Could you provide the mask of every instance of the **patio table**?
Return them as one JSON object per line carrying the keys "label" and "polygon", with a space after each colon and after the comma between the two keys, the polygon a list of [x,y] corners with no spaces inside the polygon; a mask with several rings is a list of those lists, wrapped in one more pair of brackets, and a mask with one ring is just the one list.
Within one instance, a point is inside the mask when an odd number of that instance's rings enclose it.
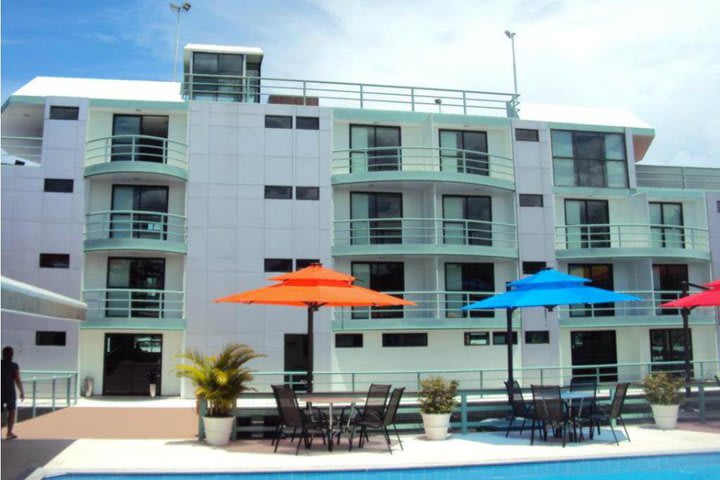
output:
{"label": "patio table", "polygon": [[[328,407],[328,421],[327,430],[328,450],[333,451],[333,435],[334,431],[333,422],[334,424],[333,411],[334,405],[339,404],[346,405],[350,405],[351,409],[364,402],[365,398],[356,396],[333,396],[317,394],[308,394],[301,397],[303,401],[310,405],[314,404],[327,405]],[[346,427],[350,426],[352,415],[349,414]]]}
{"label": "patio table", "polygon": [[[579,400],[580,402],[577,411],[578,415],[582,412],[584,403],[587,398],[590,402],[595,396],[595,392],[593,391],[584,390],[577,391],[561,390],[561,396],[562,400],[566,402],[566,404],[570,403],[574,400]],[[578,441],[582,439],[582,429],[580,432],[580,438],[575,440]],[[592,436],[592,425],[591,427],[591,438]]]}

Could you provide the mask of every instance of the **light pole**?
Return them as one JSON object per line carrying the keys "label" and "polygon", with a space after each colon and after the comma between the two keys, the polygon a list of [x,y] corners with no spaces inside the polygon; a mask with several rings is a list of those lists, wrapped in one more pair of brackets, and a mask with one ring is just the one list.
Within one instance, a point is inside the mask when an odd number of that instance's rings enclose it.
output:
{"label": "light pole", "polygon": [[177,68],[179,45],[179,27],[180,13],[184,11],[184,12],[188,12],[192,5],[188,2],[184,2],[181,4],[175,4],[170,1],[169,6],[171,10],[176,13],[176,28],[175,51],[173,69],[173,81],[177,81]]}
{"label": "light pole", "polygon": [[515,95],[519,94],[518,93],[517,78],[516,64],[515,49],[514,41],[515,33],[507,30],[503,33],[511,40],[512,51],[513,67],[514,91]]}

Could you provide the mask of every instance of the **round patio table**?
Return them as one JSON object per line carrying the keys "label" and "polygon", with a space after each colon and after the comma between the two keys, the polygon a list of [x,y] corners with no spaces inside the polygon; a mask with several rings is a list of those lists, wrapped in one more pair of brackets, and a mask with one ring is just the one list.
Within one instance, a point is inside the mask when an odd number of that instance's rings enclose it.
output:
{"label": "round patio table", "polygon": [[[572,403],[573,400],[580,400],[578,407],[577,405],[577,411],[579,415],[583,409],[583,405],[586,399],[591,402],[595,395],[594,391],[583,390],[577,391],[561,390],[561,397],[563,401]],[[582,439],[582,429],[580,433],[580,438],[575,440],[577,441]],[[592,426],[590,426],[590,435],[592,439]]]}
{"label": "round patio table", "polygon": [[[333,409],[335,404],[350,405],[351,409],[365,401],[365,397],[351,396],[336,396],[317,394],[301,395],[301,400],[311,405],[313,404],[328,405],[328,421],[327,430],[328,450],[333,451],[333,437],[334,429],[333,424],[334,420],[333,415]],[[349,428],[352,415],[349,415],[346,427]]]}

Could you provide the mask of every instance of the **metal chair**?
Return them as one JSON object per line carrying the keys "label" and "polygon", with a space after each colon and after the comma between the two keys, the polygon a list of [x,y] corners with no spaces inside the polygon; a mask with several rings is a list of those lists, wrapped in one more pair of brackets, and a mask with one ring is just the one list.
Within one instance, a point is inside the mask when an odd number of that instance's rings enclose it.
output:
{"label": "metal chair", "polygon": [[279,413],[280,421],[276,429],[274,443],[275,445],[274,452],[277,452],[278,446],[286,428],[293,428],[293,438],[299,430],[299,436],[295,454],[299,454],[300,444],[304,442],[306,450],[312,446],[312,435],[319,433],[325,437],[326,430],[326,426],[324,422],[312,420],[298,405],[297,397],[294,390],[287,385],[271,385]]}
{"label": "metal chair", "polygon": [[[583,438],[583,422],[577,420],[588,417],[596,411],[597,402],[597,381],[595,377],[572,377],[570,384],[570,393],[580,392],[584,392],[588,393],[588,398],[578,399],[570,399],[569,404],[569,419],[573,424],[573,431],[576,435],[576,426],[580,426],[580,438]],[[592,435],[592,426],[590,432]]]}
{"label": "metal chair", "polygon": [[566,406],[562,399],[559,386],[539,386],[533,385],[532,389],[534,408],[534,415],[532,424],[531,445],[534,444],[535,426],[537,425],[541,430],[542,437],[547,441],[547,428],[550,427],[557,431],[559,430],[562,437],[562,444],[564,448],[568,437],[569,421]]}
{"label": "metal chair", "polygon": [[376,384],[371,384],[368,391],[365,403],[362,409],[353,416],[352,408],[346,407],[342,409],[339,422],[340,429],[337,435],[337,444],[339,444],[343,426],[347,425],[351,429],[356,422],[363,419],[371,421],[381,419],[384,413],[389,393],[392,385]]}
{"label": "metal chair", "polygon": [[392,455],[391,441],[389,435],[388,427],[392,426],[402,451],[404,449],[395,423],[395,419],[405,387],[395,389],[392,393],[386,409],[383,415],[376,418],[374,413],[356,420],[353,425],[350,433],[349,450],[352,451],[352,442],[356,428],[361,427],[359,442],[359,449],[363,446],[363,438],[367,438],[367,430],[382,430],[389,450]]}
{"label": "metal chair", "polygon": [[534,408],[532,403],[525,402],[521,388],[518,382],[514,380],[511,386],[508,381],[505,381],[506,389],[508,393],[509,402],[512,409],[509,419],[509,422],[505,436],[508,437],[515,418],[522,418],[523,420],[520,429],[520,434],[522,434],[526,420],[533,417],[534,413]]}
{"label": "metal chair", "polygon": [[588,416],[590,427],[590,434],[592,439],[593,426],[597,426],[598,434],[600,433],[600,422],[606,422],[610,425],[611,431],[616,442],[619,446],[619,442],[613,426],[613,420],[619,421],[623,428],[628,441],[631,441],[624,421],[621,415],[622,408],[624,403],[629,385],[629,383],[619,383],[616,388],[614,396],[609,411],[604,411],[600,409]]}

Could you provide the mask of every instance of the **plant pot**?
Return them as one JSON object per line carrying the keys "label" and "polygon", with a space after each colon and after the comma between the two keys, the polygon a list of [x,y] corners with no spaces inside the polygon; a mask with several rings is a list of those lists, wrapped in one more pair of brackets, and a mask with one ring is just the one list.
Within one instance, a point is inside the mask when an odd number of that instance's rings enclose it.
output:
{"label": "plant pot", "polygon": [[156,396],[157,389],[157,385],[153,383],[152,383],[150,384],[149,385],[149,395],[151,398],[155,398]]}
{"label": "plant pot", "polygon": [[652,410],[656,425],[663,430],[670,430],[675,428],[677,422],[679,409],[679,405],[651,405]]}
{"label": "plant pot", "polygon": [[86,377],[84,381],[84,393],[85,397],[91,397],[93,394],[94,382],[93,378],[90,377]]}
{"label": "plant pot", "polygon": [[429,440],[442,440],[447,439],[451,414],[430,414],[422,413],[423,424],[426,437]]}
{"label": "plant pot", "polygon": [[223,446],[228,444],[229,442],[234,419],[233,417],[203,417],[205,429],[205,439],[206,443],[216,446]]}

